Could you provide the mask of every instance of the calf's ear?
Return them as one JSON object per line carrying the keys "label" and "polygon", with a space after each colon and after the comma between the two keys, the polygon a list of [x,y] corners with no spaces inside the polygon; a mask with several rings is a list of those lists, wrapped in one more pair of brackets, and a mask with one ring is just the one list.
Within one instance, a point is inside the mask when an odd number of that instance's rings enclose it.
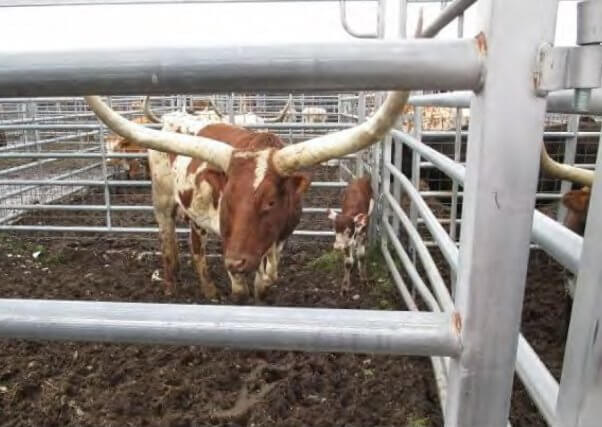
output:
{"label": "calf's ear", "polygon": [[368,215],[361,213],[359,214],[357,214],[354,218],[354,222],[356,226],[357,227],[362,226],[366,226],[368,222]]}

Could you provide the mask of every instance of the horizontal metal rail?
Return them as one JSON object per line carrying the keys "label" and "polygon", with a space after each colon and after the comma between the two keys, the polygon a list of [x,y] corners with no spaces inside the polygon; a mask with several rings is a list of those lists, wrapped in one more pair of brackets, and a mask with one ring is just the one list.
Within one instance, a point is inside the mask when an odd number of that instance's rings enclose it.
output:
{"label": "horizontal metal rail", "polygon": [[[208,4],[231,3],[283,3],[306,2],[333,2],[339,0],[1,0],[0,7],[41,7],[64,6],[96,6],[119,5],[144,5],[167,4],[175,5],[180,4]],[[365,0],[345,0],[348,1],[367,1]],[[410,0],[413,1],[422,1],[420,0]]]}
{"label": "horizontal metal rail", "polygon": [[422,355],[456,356],[460,349],[459,335],[452,325],[450,313],[421,313],[398,311],[352,310],[304,308],[128,303],[0,299],[0,337],[41,340],[91,341],[214,346],[245,349],[369,353]]}
{"label": "horizontal metal rail", "polygon": [[66,46],[61,50],[48,51],[41,38],[39,50],[26,52],[0,51],[0,62],[4,65],[0,76],[0,96],[38,96],[102,94],[109,95],[140,93],[153,94],[188,93],[209,93],[233,91],[289,91],[421,89],[426,88],[437,90],[476,89],[481,85],[483,61],[476,39],[447,40],[361,41],[350,42],[236,46],[182,46],[178,48],[145,46],[120,49],[119,55],[106,56],[106,47],[79,49]]}
{"label": "horizontal metal rail", "polygon": [[[243,127],[251,129],[265,129],[306,130],[336,130],[350,128],[356,124],[350,123],[308,123],[286,122],[280,122],[278,123],[244,124]],[[20,130],[75,130],[98,129],[101,125],[98,123],[66,123],[62,124],[35,124],[31,125],[27,124],[20,125],[16,124],[4,125],[0,124],[0,130],[9,130],[13,131]],[[145,127],[153,128],[157,129],[162,127],[160,124],[144,124]]]}
{"label": "horizontal metal rail", "polygon": [[[71,176],[76,175],[101,166],[101,163],[94,163],[78,169],[73,170],[57,176],[51,177],[44,181],[44,185],[53,185],[60,180]],[[37,188],[37,185],[23,187],[9,193],[1,194],[0,197],[0,201],[13,197],[27,191]]]}
{"label": "horizontal metal rail", "polygon": [[[159,232],[158,227],[119,227],[97,226],[58,226],[36,225],[0,225],[0,231],[36,232],[61,232],[84,233],[126,233],[155,234]],[[334,237],[334,231],[304,230],[294,230],[293,235],[297,236],[320,237]],[[190,232],[189,228],[179,228],[175,231],[180,234],[187,234]],[[2,217],[0,224],[4,219]]]}
{"label": "horizontal metal rail", "polygon": [[[577,274],[583,243],[583,238],[569,230],[561,224],[536,210],[533,217],[532,236],[533,242],[537,244],[546,252],[573,273]],[[396,140],[401,141],[413,150],[419,152],[422,157],[434,164],[437,168],[462,184],[464,180],[465,168],[448,157],[429,147],[407,134],[395,130],[391,132]]]}
{"label": "horizontal metal rail", "polygon": [[[53,211],[97,211],[104,212],[108,210],[118,212],[131,211],[150,212],[154,211],[154,207],[146,205],[112,205],[108,206],[104,205],[75,205],[53,204],[26,204],[4,205],[0,204],[0,211],[4,209],[17,210],[30,210]],[[329,208],[308,207],[302,209],[302,213],[328,213]],[[335,211],[340,211],[340,208],[331,208]]]}
{"label": "horizontal metal rail", "polygon": [[[99,133],[99,131],[94,131],[90,132],[87,132],[69,135],[64,135],[38,141],[12,145],[5,146],[0,148],[0,158],[6,157],[5,153],[11,150],[21,149],[40,146],[54,143],[70,141],[76,139],[85,138],[89,136],[93,136]],[[44,153],[34,152],[33,155],[46,154],[50,153]]]}
{"label": "horizontal metal rail", "polygon": [[[28,180],[10,179],[0,179],[0,185],[35,185],[70,186],[74,185],[81,186],[102,186],[107,185],[111,187],[124,186],[130,187],[133,186],[151,186],[151,180],[140,180],[110,181],[106,182],[103,180],[68,180],[54,181],[35,179]],[[349,184],[343,181],[323,182],[317,181],[315,182],[311,182],[310,187],[344,188]]]}
{"label": "horizontal metal rail", "polygon": [[[448,93],[417,95],[410,97],[409,104],[416,106],[433,106],[455,108],[469,108],[473,93],[470,91],[460,91]],[[583,111],[579,111],[574,108],[573,104],[574,90],[563,90],[550,93],[547,97],[547,111],[551,113],[578,114],[583,114]],[[586,111],[591,114],[602,115],[602,89],[598,88],[591,91],[591,97],[589,105]]]}

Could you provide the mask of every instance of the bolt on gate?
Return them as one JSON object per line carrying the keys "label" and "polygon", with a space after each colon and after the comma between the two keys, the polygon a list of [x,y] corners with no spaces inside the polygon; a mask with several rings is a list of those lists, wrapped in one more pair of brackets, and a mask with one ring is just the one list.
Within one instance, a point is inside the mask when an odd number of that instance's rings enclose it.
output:
{"label": "bolt on gate", "polygon": [[[558,199],[570,187],[564,182],[559,191],[537,191],[540,141],[545,137],[564,144],[564,163],[575,163],[579,138],[598,136],[598,132],[579,132],[577,113],[602,114],[600,83],[602,0],[589,0],[578,3],[578,47],[552,47],[558,3],[554,0],[480,0],[477,4],[479,34],[463,37],[463,14],[476,0],[454,0],[422,31],[422,38],[431,38],[458,16],[458,40],[390,40],[384,32],[385,1],[380,0],[375,34],[358,34],[348,26],[343,2],[340,17],[346,30],[357,36],[382,40],[279,46],[252,46],[221,49],[183,48],[176,54],[165,48],[124,49],[109,64],[95,47],[84,51],[66,48],[58,52],[0,52],[0,94],[3,106],[1,128],[6,136],[6,147],[0,147],[0,158],[34,160],[0,171],[3,207],[0,230],[36,231],[36,225],[16,226],[11,221],[26,210],[43,209],[53,201],[85,186],[103,187],[104,203],[86,208],[107,213],[104,227],[44,226],[43,231],[150,232],[153,228],[121,228],[114,225],[110,213],[122,209],[150,210],[150,206],[112,206],[109,186],[149,186],[148,181],[117,181],[109,178],[106,159],[143,157],[138,154],[106,153],[103,126],[86,121],[92,117],[79,96],[97,93],[112,96],[113,107],[136,116],[139,98],[122,95],[146,92],[149,78],[155,82],[153,103],[159,111],[173,111],[193,102],[193,98],[165,96],[172,93],[217,94],[214,101],[231,115],[243,103],[233,92],[252,91],[281,94],[277,97],[257,95],[254,102],[272,115],[291,91],[325,91],[315,98],[295,95],[296,104],[330,104],[337,121],[323,124],[269,124],[294,143],[297,135],[317,131],[344,129],[367,118],[367,109],[384,99],[378,91],[403,89],[453,92],[416,94],[409,100],[414,109],[412,136],[402,129],[392,131],[379,145],[339,163],[341,181],[312,183],[318,186],[345,186],[345,179],[370,172],[379,202],[379,220],[371,234],[378,239],[389,270],[409,310],[388,312],[359,310],[161,304],[160,311],[152,304],[0,299],[0,336],[13,338],[187,344],[241,348],[421,355],[431,357],[447,426],[499,426],[507,424],[513,375],[515,369],[548,424],[556,426],[591,426],[602,417],[602,410],[595,400],[602,388],[599,366],[602,344],[597,339],[601,297],[602,223],[589,221],[583,239],[534,209],[536,200]],[[537,245],[578,277],[562,375],[559,385],[519,331],[528,255],[531,245]],[[423,118],[428,106],[455,108],[453,129],[431,130]],[[421,190],[421,173],[436,169],[451,179],[451,189]],[[450,293],[427,247],[437,246],[454,274]],[[546,112],[573,115],[566,131],[543,132]],[[438,218],[424,197],[450,199],[450,219]],[[77,140],[75,152],[43,152],[44,145]],[[602,186],[592,186],[590,211],[602,212]],[[66,159],[79,159],[64,171],[48,180],[48,169]],[[78,0],[24,1],[17,5],[104,3]],[[597,160],[580,159],[583,167],[596,168],[596,180],[600,182],[602,155],[598,149]],[[399,36],[405,36],[406,0],[400,3]],[[404,173],[404,151],[411,150],[411,177]],[[465,108],[471,108],[468,132],[462,129]],[[420,312],[414,295],[419,294],[430,312]],[[402,208],[402,195],[410,200],[410,214]],[[427,282],[418,274],[417,261],[424,267]],[[332,233],[299,230],[299,234],[328,235]],[[399,265],[411,280],[411,289],[405,284]],[[279,61],[279,74],[270,72],[274,59]],[[324,212],[326,207],[308,207],[305,212]],[[5,1],[0,6],[16,6],[17,2]],[[167,57],[171,65],[158,69]],[[424,241],[424,228],[433,240]],[[28,179],[9,178],[16,173]]]}

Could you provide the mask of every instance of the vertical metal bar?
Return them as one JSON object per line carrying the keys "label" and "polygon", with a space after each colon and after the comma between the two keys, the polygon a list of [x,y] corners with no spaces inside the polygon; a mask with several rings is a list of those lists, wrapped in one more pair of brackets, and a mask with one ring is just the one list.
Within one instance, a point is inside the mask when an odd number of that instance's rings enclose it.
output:
{"label": "vertical metal bar", "polygon": [[234,93],[230,93],[227,98],[228,106],[227,104],[228,109],[229,121],[232,124],[234,124]]}
{"label": "vertical metal bar", "polygon": [[[412,154],[412,158],[411,181],[414,187],[420,192],[420,155],[417,151],[413,150]],[[423,120],[422,122],[422,107],[415,106],[414,109],[414,134],[415,138],[421,141]],[[418,212],[414,202],[412,201],[410,205],[410,218],[415,229],[418,229],[417,221],[418,217]],[[413,244],[410,248],[410,252],[414,263],[416,263],[416,253]]]}
{"label": "vertical metal bar", "polygon": [[450,362],[446,419],[446,427],[467,426],[504,426],[507,422],[516,356],[539,164],[540,144],[543,133],[546,99],[536,97],[533,85],[533,71],[539,45],[553,42],[558,0],[507,0],[503,2],[492,0],[481,0],[478,4],[479,19],[476,27],[484,32],[477,36],[487,71],[483,87],[472,100],[464,195],[463,218],[455,306],[459,312],[456,324],[463,343],[462,355]]}
{"label": "vertical metal bar", "polygon": [[[407,10],[408,4],[407,0],[399,0],[398,23],[398,38],[405,39],[407,32]],[[402,169],[402,164],[403,144],[396,139],[393,139],[394,148],[393,163],[396,168],[401,171]],[[401,203],[401,185],[397,179],[394,179],[393,186],[393,195],[396,200]],[[397,236],[399,236],[400,223],[398,218],[394,215],[392,226]]]}
{"label": "vertical metal bar", "polygon": [[103,127],[102,123],[99,127],[99,140],[100,148],[102,156],[101,167],[104,183],[104,195],[106,211],[106,224],[109,231],[112,227],[111,209],[110,196],[110,191],[108,183],[108,172],[107,167],[106,148],[104,140],[104,134]]}
{"label": "vertical metal bar", "polygon": [[[452,194],[450,210],[450,221],[449,236],[455,241],[457,237],[457,225],[456,221],[458,213],[458,195],[459,183],[455,180],[452,179]],[[454,160],[459,163],[461,159],[462,135],[462,108],[456,108],[455,121],[456,133],[454,143]],[[457,36],[459,38],[463,37],[464,14],[461,14],[458,18]],[[451,282],[452,296],[455,296],[455,287],[457,278],[455,274],[451,274]]]}
{"label": "vertical metal bar", "polygon": [[[572,165],[575,163],[578,139],[580,115],[570,115],[567,126],[567,131],[573,133],[573,135],[566,139],[563,160],[564,164]],[[557,220],[560,222],[564,221],[567,211],[565,205],[560,202],[557,216]],[[573,184],[569,181],[562,181],[560,192],[563,194],[571,190]]]}
{"label": "vertical metal bar", "polygon": [[[358,99],[358,113],[357,111],[358,119],[358,123],[364,122],[366,117],[366,103],[365,92],[359,92]],[[361,152],[356,153],[356,176],[361,178],[364,174],[363,161],[364,151],[359,151]]]}
{"label": "vertical metal bar", "polygon": [[383,150],[382,175],[382,197],[375,197],[375,199],[382,199],[382,214],[380,232],[381,230],[381,244],[386,246],[387,238],[386,226],[385,225],[389,223],[389,210],[388,203],[386,203],[386,196],[390,194],[390,184],[391,174],[389,170],[390,169],[384,166],[390,161],[392,153],[392,138],[390,134],[384,138],[383,146],[384,144]]}
{"label": "vertical metal bar", "polygon": [[386,0],[378,0],[377,3],[377,38],[383,39],[385,35],[386,15]]}
{"label": "vertical metal bar", "polygon": [[[557,405],[556,422],[555,427],[586,427],[599,425],[602,418],[602,343],[600,327],[602,323],[602,262],[602,221],[592,215],[602,213],[602,149],[598,148],[596,174],[589,206],[590,215],[585,230],[583,248],[567,339]],[[599,141],[602,143],[602,133]]]}

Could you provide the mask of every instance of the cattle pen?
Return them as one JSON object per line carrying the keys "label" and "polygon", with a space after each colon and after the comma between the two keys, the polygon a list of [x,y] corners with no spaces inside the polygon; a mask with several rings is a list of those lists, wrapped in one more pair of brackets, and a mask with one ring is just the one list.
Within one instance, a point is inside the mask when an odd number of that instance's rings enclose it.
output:
{"label": "cattle pen", "polygon": [[[0,48],[0,400],[1,425],[232,425],[595,426],[602,420],[599,325],[602,315],[602,221],[589,221],[581,235],[562,225],[571,213],[562,202],[574,184],[539,171],[542,145],[561,165],[576,166],[601,180],[602,52],[602,0],[578,1],[575,46],[553,46],[559,0],[454,0],[442,3],[439,15],[426,21],[419,37],[407,37],[408,9],[429,0],[374,0],[375,30],[364,34],[350,24],[345,0],[337,2],[341,28],[353,38],[342,42],[231,46],[150,46],[124,47],[108,61],[100,47],[24,50]],[[242,304],[229,298],[219,238],[209,239],[209,268],[223,294],[220,300],[201,297],[192,267],[183,262],[178,295],[165,296],[149,175],[145,171],[147,152],[114,148],[113,135],[82,97],[100,93],[113,109],[129,120],[145,118],[145,95],[155,115],[194,110],[208,103],[229,123],[251,113],[257,122],[238,124],[252,130],[273,132],[288,146],[336,132],[347,132],[377,116],[388,91],[411,90],[407,105],[386,137],[368,148],[310,167],[312,178],[299,222],[284,251],[280,276],[261,304]],[[332,249],[334,234],[327,210],[340,208],[340,193],[353,178],[370,175],[375,205],[370,223],[369,280],[354,280],[350,294],[339,292],[342,259]],[[252,3],[256,0],[0,0],[0,8],[133,5],[193,3]],[[589,185],[589,219],[602,211],[602,185]],[[464,16],[475,8],[478,32],[465,35]],[[456,26],[457,38],[436,38],[441,29]],[[184,244],[190,229],[179,221],[178,244]],[[262,0],[266,3],[291,3],[296,0]],[[391,14],[394,29],[384,27]]]}

